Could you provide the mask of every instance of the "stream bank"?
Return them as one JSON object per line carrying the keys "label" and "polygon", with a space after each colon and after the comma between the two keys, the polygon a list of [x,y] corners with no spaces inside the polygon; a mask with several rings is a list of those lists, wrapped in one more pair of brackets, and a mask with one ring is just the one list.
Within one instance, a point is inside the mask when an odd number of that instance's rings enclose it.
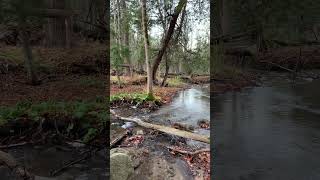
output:
{"label": "stream bank", "polygon": [[[122,134],[126,136],[114,146],[129,151],[129,155],[133,161],[133,171],[128,179],[193,179],[197,178],[204,179],[210,179],[210,151],[200,152],[194,155],[188,154],[184,154],[184,152],[193,152],[199,149],[209,148],[208,144],[201,143],[152,130],[139,127],[131,123],[121,121],[111,118],[111,140]],[[209,126],[201,126],[197,122],[204,122],[209,125],[209,84],[201,85],[186,86],[179,89],[172,97],[170,103],[163,104],[152,110],[148,108],[140,108],[134,105],[124,106],[113,108],[116,113],[125,117],[136,117],[142,119],[146,122],[174,127],[206,135],[209,135]],[[117,167],[117,172],[120,170]],[[200,106],[195,106],[197,104]]]}

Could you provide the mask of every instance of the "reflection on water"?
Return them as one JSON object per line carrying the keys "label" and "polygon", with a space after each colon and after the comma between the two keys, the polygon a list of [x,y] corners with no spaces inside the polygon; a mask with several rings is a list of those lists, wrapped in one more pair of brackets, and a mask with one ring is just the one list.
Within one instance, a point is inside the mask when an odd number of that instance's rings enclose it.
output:
{"label": "reflection on water", "polygon": [[215,169],[213,174],[215,179],[228,180],[274,180],[282,179],[299,180],[320,179],[320,115],[320,97],[318,93],[320,89],[320,81],[316,81],[310,82],[306,82],[295,85],[289,83],[248,89],[238,92],[232,92],[215,96],[213,104],[214,136],[214,155],[215,161],[213,162]]}
{"label": "reflection on water", "polygon": [[161,108],[156,112],[152,114],[152,118],[164,121],[178,122],[185,123],[195,126],[197,125],[198,120],[204,120],[202,119],[210,120],[210,113],[209,109],[210,105],[210,100],[209,95],[207,91],[208,87],[204,88],[197,87],[193,87],[193,88],[181,91],[178,94],[170,105],[165,106]]}
{"label": "reflection on water", "polygon": [[[199,120],[210,120],[210,103],[209,88],[208,86],[200,87],[196,86],[186,90],[180,91],[171,104],[162,107],[156,112],[151,114],[150,117],[153,120],[158,121],[162,124],[168,124],[176,122],[189,125],[195,127],[194,131],[195,133],[210,136],[210,130],[206,129],[200,129],[197,124]],[[191,140],[186,143],[191,146],[197,147],[201,146],[205,147],[209,147],[208,144],[203,143]]]}

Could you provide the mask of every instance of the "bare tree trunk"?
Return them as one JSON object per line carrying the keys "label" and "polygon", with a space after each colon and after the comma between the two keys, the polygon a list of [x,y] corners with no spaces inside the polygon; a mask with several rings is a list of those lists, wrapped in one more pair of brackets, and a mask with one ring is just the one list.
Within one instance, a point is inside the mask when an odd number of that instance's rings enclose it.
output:
{"label": "bare tree trunk", "polygon": [[72,30],[71,22],[72,22],[70,17],[66,17],[65,19],[65,23],[66,35],[65,34],[66,38],[66,48],[71,48],[71,44]]}
{"label": "bare tree trunk", "polygon": [[25,66],[27,73],[28,80],[31,85],[38,85],[39,83],[35,70],[33,63],[33,59],[32,52],[30,46],[28,34],[26,31],[26,28],[25,21],[22,16],[20,22],[20,30],[23,47],[23,50],[25,54]]}
{"label": "bare tree trunk", "polygon": [[166,49],[167,48],[171,38],[174,31],[175,26],[180,13],[187,2],[187,0],[180,0],[178,4],[175,8],[175,10],[172,16],[172,18],[170,22],[169,28],[166,34],[163,43],[162,41],[162,46],[157,55],[154,61],[152,69],[152,77],[155,81],[156,80],[156,76],[157,70],[164,54]]}
{"label": "bare tree trunk", "polygon": [[144,37],[145,55],[146,66],[147,72],[147,93],[150,98],[154,97],[153,96],[153,92],[152,88],[153,84],[153,80],[152,73],[150,65],[149,56],[149,42],[148,37],[147,22],[146,5],[146,0],[141,0],[141,4],[142,18],[142,22]]}
{"label": "bare tree trunk", "polygon": [[169,64],[167,54],[166,52],[164,56],[165,60],[165,74],[163,80],[161,84],[161,86],[164,86],[168,76],[169,68]]}
{"label": "bare tree trunk", "polygon": [[[126,0],[121,0],[122,12],[122,18],[124,26],[123,29],[123,43],[126,47],[129,50],[130,45],[129,42],[129,24],[127,8],[126,4]],[[133,74],[133,70],[132,65],[130,58],[130,54],[129,53],[130,51],[128,51],[126,55],[125,53],[124,59],[125,61],[129,66],[127,74],[128,73],[132,78]]]}
{"label": "bare tree trunk", "polygon": [[[67,36],[66,27],[65,17],[60,17],[56,16],[58,17],[52,17],[48,19],[48,22],[46,26],[47,32],[48,32],[46,36],[46,46],[51,47],[66,47],[66,34]],[[65,7],[65,0],[47,0],[48,4],[48,7],[54,9],[64,9]]]}
{"label": "bare tree trunk", "polygon": [[119,74],[119,70],[117,68],[116,73],[117,79],[119,88],[123,88],[122,87],[121,79]]}

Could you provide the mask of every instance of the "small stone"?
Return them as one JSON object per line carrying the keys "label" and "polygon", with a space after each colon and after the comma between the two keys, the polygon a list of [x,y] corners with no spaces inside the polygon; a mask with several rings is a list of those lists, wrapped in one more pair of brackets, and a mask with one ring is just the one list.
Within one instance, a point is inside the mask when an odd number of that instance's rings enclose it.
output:
{"label": "small stone", "polygon": [[89,180],[90,179],[87,174],[83,174],[81,175],[74,180]]}
{"label": "small stone", "polygon": [[56,178],[52,178],[39,176],[35,176],[35,180],[58,180]]}
{"label": "small stone", "polygon": [[73,147],[78,148],[86,146],[85,145],[85,144],[77,142],[70,142],[66,143]]}
{"label": "small stone", "polygon": [[52,155],[57,153],[57,151],[56,147],[52,147],[48,148],[42,151],[41,153],[44,154],[48,155]]}
{"label": "small stone", "polygon": [[83,171],[84,170],[88,168],[86,165],[82,164],[75,164],[72,166]]}
{"label": "small stone", "polygon": [[138,135],[144,135],[144,134],[143,130],[139,130],[135,133]]}
{"label": "small stone", "polygon": [[132,122],[125,122],[121,127],[125,129],[128,129],[134,127],[134,123]]}
{"label": "small stone", "polygon": [[65,173],[63,174],[56,179],[63,180],[74,180],[74,178],[71,174]]}

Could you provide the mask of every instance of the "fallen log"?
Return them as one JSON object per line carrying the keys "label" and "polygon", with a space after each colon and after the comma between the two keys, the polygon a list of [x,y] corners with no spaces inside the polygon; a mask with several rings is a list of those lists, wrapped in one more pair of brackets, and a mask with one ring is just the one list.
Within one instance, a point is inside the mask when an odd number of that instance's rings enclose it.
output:
{"label": "fallen log", "polygon": [[160,125],[153,124],[145,122],[140,119],[136,118],[132,118],[124,117],[118,115],[112,110],[110,110],[111,114],[113,114],[116,118],[127,121],[136,123],[138,125],[147,128],[163,132],[168,134],[175,135],[181,137],[190,139],[206,143],[210,144],[210,137],[203,135],[196,134],[194,133],[181,130],[173,128]]}

